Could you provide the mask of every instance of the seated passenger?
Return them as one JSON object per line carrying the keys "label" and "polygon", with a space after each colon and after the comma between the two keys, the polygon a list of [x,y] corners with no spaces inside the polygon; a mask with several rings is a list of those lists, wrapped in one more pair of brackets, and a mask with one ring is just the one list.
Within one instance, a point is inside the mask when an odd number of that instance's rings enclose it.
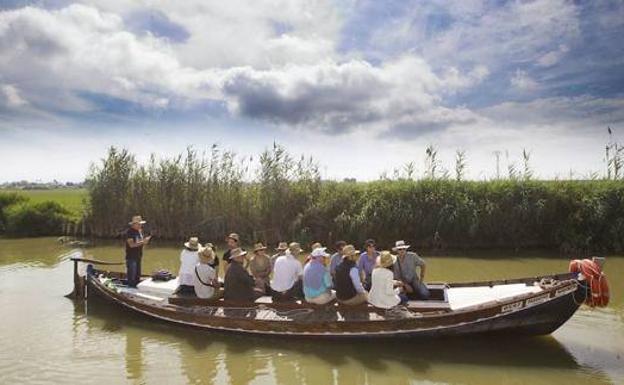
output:
{"label": "seated passenger", "polygon": [[184,248],[180,255],[180,267],[178,275],[179,281],[179,285],[176,291],[177,294],[188,295],[195,295],[194,284],[194,269],[199,260],[198,255],[198,251],[201,246],[197,237],[191,237],[188,241],[184,243]]}
{"label": "seated passenger", "polygon": [[301,252],[301,248],[298,242],[291,242],[285,256],[281,256],[276,259],[273,271],[273,279],[270,284],[272,291],[273,301],[292,301],[303,298],[302,281],[303,268],[301,262],[297,259]]}
{"label": "seated passenger", "polygon": [[220,287],[216,272],[212,265],[216,258],[214,250],[210,247],[205,247],[198,252],[199,261],[194,268],[194,275],[193,286],[197,297],[207,299],[218,299],[220,294],[219,288]]}
{"label": "seated passenger", "polygon": [[335,270],[338,265],[342,262],[343,254],[343,249],[345,245],[346,247],[346,242],[344,241],[337,241],[335,245],[336,251],[331,257],[330,259],[330,263],[329,268],[332,279],[335,279]]}
{"label": "seated passenger", "polygon": [[358,261],[357,265],[363,285],[366,290],[370,290],[371,286],[371,276],[377,262],[377,260],[380,254],[376,249],[376,245],[374,239],[369,239],[364,243],[365,251],[361,253],[360,257]]}
{"label": "seated passenger", "polygon": [[303,288],[305,296],[305,300],[310,303],[321,305],[328,303],[335,299],[335,294],[331,292],[332,284],[331,276],[327,267],[329,255],[324,247],[318,247],[313,250],[310,256],[310,262],[305,265],[303,273]]}
{"label": "seated passenger", "polygon": [[[408,298],[412,299],[425,300],[429,298],[430,294],[424,282],[426,267],[426,262],[414,252],[408,252],[407,249],[411,247],[402,240],[396,242],[393,251],[397,251],[397,259],[393,267],[394,274],[394,278],[402,282],[404,291]],[[415,269],[420,266],[420,273],[418,276]]]}
{"label": "seated passenger", "polygon": [[288,248],[288,244],[285,242],[279,242],[278,247],[274,250],[278,252],[277,253],[271,256],[271,269],[273,270],[275,262],[279,257],[285,255],[285,253]]}
{"label": "seated passenger", "polygon": [[356,263],[359,253],[352,245],[346,245],[342,250],[344,256],[341,263],[336,267],[335,278],[335,282],[336,296],[339,302],[346,305],[358,305],[367,302],[368,296],[361,282],[359,272]]}
{"label": "seated passenger", "polygon": [[266,253],[267,247],[261,243],[257,243],[254,247],[254,254],[249,263],[249,268],[250,272],[254,278],[256,289],[265,294],[270,280],[271,266],[271,262],[269,257]]}
{"label": "seated passenger", "polygon": [[224,299],[239,302],[252,302],[262,294],[260,294],[255,292],[255,282],[253,278],[245,269],[243,265],[246,259],[247,252],[239,248],[236,248],[231,250],[229,257],[230,262],[224,280]]}
{"label": "seated passenger", "polygon": [[389,251],[383,251],[380,255],[378,259],[379,264],[373,269],[372,276],[372,285],[369,293],[368,302],[374,306],[380,308],[388,309],[407,301],[407,297],[402,297],[401,292],[401,288],[402,282],[394,280],[393,270],[393,266],[396,260],[396,256],[392,255]]}

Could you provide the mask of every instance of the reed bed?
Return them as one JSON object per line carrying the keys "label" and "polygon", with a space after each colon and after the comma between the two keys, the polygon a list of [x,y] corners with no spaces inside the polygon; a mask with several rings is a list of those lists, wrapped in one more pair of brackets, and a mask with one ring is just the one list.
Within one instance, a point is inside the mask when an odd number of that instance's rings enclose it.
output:
{"label": "reed bed", "polygon": [[305,244],[315,241],[332,242],[341,238],[359,244],[369,237],[375,237],[383,248],[397,239],[404,239],[421,248],[521,248],[536,247],[559,248],[567,254],[599,253],[624,250],[624,183],[619,179],[533,181],[529,152],[523,152],[523,165],[509,170],[509,178],[484,181],[463,181],[467,162],[465,153],[457,152],[455,174],[441,169],[435,148],[427,148],[427,169],[422,179],[414,179],[414,167],[404,166],[405,176],[400,173],[371,182],[321,180],[318,165],[310,158],[293,158],[282,146],[275,144],[257,158],[237,156],[216,146],[201,154],[190,148],[185,153],[173,158],[157,159],[153,156],[147,164],[139,164],[128,151],[111,148],[106,158],[92,167],[87,182],[89,194],[89,229],[95,237],[119,237],[131,215],[141,213],[149,222],[148,231],[167,239],[182,239],[194,234],[206,241],[221,241],[226,233],[233,231],[240,233],[246,245],[259,240],[272,243],[281,240],[297,240]]}

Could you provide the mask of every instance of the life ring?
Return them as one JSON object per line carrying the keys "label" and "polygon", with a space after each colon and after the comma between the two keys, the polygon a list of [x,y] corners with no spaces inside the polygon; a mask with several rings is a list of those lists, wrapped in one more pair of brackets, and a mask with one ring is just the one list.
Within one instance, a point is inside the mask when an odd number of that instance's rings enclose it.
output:
{"label": "life ring", "polygon": [[608,305],[610,296],[608,283],[606,275],[602,271],[601,266],[593,260],[587,259],[581,260],[577,259],[571,261],[569,267],[569,271],[573,273],[580,273],[585,279],[590,292],[586,297],[585,302],[588,305],[592,307],[604,307]]}

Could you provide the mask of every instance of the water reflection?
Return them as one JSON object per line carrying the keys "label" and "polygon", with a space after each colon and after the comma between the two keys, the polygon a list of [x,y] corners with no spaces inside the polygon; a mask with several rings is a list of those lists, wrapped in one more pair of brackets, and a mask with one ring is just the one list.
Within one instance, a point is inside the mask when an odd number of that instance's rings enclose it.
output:
{"label": "water reflection", "polygon": [[[415,379],[434,379],[441,381],[471,383],[496,383],[496,376],[483,375],[489,367],[491,373],[545,371],[570,373],[582,369],[571,352],[553,337],[526,339],[458,339],[405,342],[389,341],[385,343],[316,341],[302,340],[298,341],[220,334],[197,330],[191,330],[158,321],[154,321],[100,301],[92,301],[89,307],[88,322],[92,327],[124,334],[126,339],[126,369],[129,379],[143,379],[143,353],[141,333],[149,335],[150,340],[176,349],[180,359],[182,373],[190,383],[214,383],[220,377],[233,384],[247,384],[260,377],[268,376],[277,384],[310,383],[370,384],[379,379],[391,379],[393,384],[409,384]],[[462,379],[462,372],[459,368],[480,368],[481,375],[473,381]],[[600,374],[592,378],[592,383],[610,383]],[[532,383],[549,383],[537,380]],[[125,326],[119,329],[120,321]],[[444,371],[439,368],[454,368]]]}

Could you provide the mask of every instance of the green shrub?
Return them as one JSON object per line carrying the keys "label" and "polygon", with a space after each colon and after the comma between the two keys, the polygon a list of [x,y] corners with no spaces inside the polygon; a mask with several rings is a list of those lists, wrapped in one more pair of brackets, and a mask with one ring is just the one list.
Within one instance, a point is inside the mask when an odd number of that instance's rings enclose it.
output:
{"label": "green shrub", "polygon": [[38,236],[57,235],[61,233],[63,223],[67,220],[69,213],[66,209],[57,202],[48,201],[32,204],[24,203],[13,206],[8,210],[6,231],[8,235],[26,237]]}

